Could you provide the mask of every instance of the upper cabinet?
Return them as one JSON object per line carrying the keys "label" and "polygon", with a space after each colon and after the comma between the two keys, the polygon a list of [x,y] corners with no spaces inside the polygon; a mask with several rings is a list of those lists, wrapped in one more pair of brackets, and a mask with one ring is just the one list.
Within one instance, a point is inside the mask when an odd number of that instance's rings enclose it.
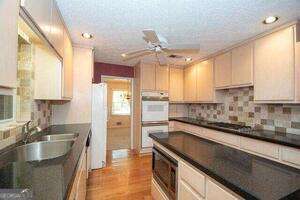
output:
{"label": "upper cabinet", "polygon": [[21,0],[21,6],[27,11],[26,13],[30,15],[30,16],[39,27],[40,29],[48,39],[51,33],[52,18],[51,20],[52,12],[53,0]]}
{"label": "upper cabinet", "polygon": [[[65,26],[59,10],[55,0],[22,0],[21,5],[26,14],[41,33],[40,35],[46,39],[45,41],[49,42],[51,47],[57,52],[52,55],[47,57],[45,51],[41,48],[38,52],[45,56],[39,60],[38,60],[41,66],[36,66],[35,97],[37,99],[60,100],[69,100],[72,98],[73,86],[73,51],[72,42],[67,29]],[[49,65],[49,69],[42,65]],[[48,57],[49,61],[45,60]],[[56,59],[52,57],[53,55]]]}
{"label": "upper cabinet", "polygon": [[232,71],[231,64],[231,52],[229,52],[224,54],[223,54],[216,57],[214,63],[215,61],[215,87],[218,88],[222,88],[231,86],[231,69]]}
{"label": "upper cabinet", "polygon": [[184,82],[183,84],[184,76],[184,72],[183,68],[170,67],[169,71],[170,75],[169,80],[170,78],[169,89],[169,100],[172,102],[182,102],[184,101],[183,94],[183,88]]}
{"label": "upper cabinet", "polygon": [[[0,4],[0,41],[1,45],[0,54],[0,87],[15,88],[17,85],[17,59],[18,37],[17,24],[19,13],[19,9],[18,0],[2,0]],[[7,16],[9,12],[9,18]]]}
{"label": "upper cabinet", "polygon": [[232,50],[232,80],[231,85],[234,86],[253,85],[253,43],[250,43],[236,48]]}
{"label": "upper cabinet", "polygon": [[167,66],[162,66],[153,64],[143,63],[140,65],[141,75],[141,90],[156,91],[168,91],[169,89],[169,67]]}
{"label": "upper cabinet", "polygon": [[52,14],[51,22],[51,26],[49,40],[59,54],[63,57],[64,41],[64,25],[61,17],[60,12],[57,6],[56,1],[53,1]]}
{"label": "upper cabinet", "polygon": [[156,65],[156,90],[161,91],[168,91],[169,89],[169,66],[164,66]]}
{"label": "upper cabinet", "polygon": [[141,75],[141,89],[144,90],[155,90],[155,81],[156,83],[155,75],[156,73],[155,64],[149,64],[143,63],[139,66],[141,67],[140,71]]}
{"label": "upper cabinet", "polygon": [[214,78],[213,61],[211,60],[206,60],[208,61],[204,61],[198,64],[197,79],[196,84],[197,82],[197,100],[203,102],[214,102],[215,93],[214,84]]}
{"label": "upper cabinet", "polygon": [[215,87],[218,89],[230,88],[235,87],[240,87],[253,85],[253,45],[254,44],[251,43],[235,48],[231,51],[220,55],[215,58]]}
{"label": "upper cabinet", "polygon": [[184,70],[184,101],[189,102],[193,102],[197,101],[197,65],[191,65],[193,66],[186,67]]}
{"label": "upper cabinet", "polygon": [[64,35],[64,40],[63,45],[64,43],[63,66],[63,91],[62,97],[66,99],[71,99],[73,96],[73,52],[72,41],[71,41],[69,36],[68,35],[67,30],[65,30]]}
{"label": "upper cabinet", "polygon": [[254,58],[254,100],[261,102],[265,101],[274,102],[299,102],[299,89],[300,47],[296,37],[297,26],[295,25],[266,36],[255,41]]}

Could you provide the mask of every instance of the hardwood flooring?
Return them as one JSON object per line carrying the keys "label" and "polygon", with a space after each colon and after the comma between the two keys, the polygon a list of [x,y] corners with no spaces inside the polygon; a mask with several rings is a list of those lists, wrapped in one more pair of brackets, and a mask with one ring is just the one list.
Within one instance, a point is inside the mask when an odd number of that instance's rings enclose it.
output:
{"label": "hardwood flooring", "polygon": [[140,155],[132,151],[126,150],[118,150],[116,151],[109,151],[107,160],[108,166],[102,169],[97,170],[93,170],[89,175],[88,183],[87,188],[87,193],[86,200],[91,200],[151,200],[151,155],[140,156]]}

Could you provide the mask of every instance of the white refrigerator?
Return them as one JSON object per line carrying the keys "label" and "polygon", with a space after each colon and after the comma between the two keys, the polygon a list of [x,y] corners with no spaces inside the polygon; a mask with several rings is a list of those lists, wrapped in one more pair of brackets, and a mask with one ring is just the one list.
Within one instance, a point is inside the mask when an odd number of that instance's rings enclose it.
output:
{"label": "white refrigerator", "polygon": [[105,83],[102,83],[98,84],[93,84],[92,89],[92,126],[91,149],[91,168],[94,169],[105,167],[106,163],[106,151],[107,129],[107,109],[108,111],[107,104],[107,84]]}

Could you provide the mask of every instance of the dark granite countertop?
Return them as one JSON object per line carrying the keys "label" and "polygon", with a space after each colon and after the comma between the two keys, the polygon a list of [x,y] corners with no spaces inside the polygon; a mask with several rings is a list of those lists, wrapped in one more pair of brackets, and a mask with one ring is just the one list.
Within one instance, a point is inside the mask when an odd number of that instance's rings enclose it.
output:
{"label": "dark granite countertop", "polygon": [[273,143],[287,146],[300,149],[300,135],[285,133],[278,132],[274,131],[264,130],[241,131],[232,130],[215,126],[211,124],[207,124],[212,121],[199,120],[192,118],[183,117],[180,117],[176,118],[170,118],[169,121],[176,121],[190,124],[202,127],[216,130],[232,134],[234,134],[242,136],[260,140]]}
{"label": "dark granite countertop", "polygon": [[300,170],[289,166],[285,165],[247,153],[218,143],[214,142],[181,131],[162,133],[151,133],[150,136],[153,140],[157,142],[203,172],[247,200],[248,199],[252,199],[275,200],[279,199],[290,200],[299,200],[300,194]]}
{"label": "dark granite countertop", "polygon": [[[33,140],[42,135],[56,134],[75,133],[79,134],[73,145],[71,150],[65,155],[52,159],[40,161],[24,162],[10,162],[5,153],[0,154],[0,189],[27,189],[31,190],[35,199],[51,200],[56,199],[66,199],[68,190],[73,180],[81,153],[85,145],[90,132],[90,124],[70,124],[66,125],[54,125],[44,130],[33,138]],[[19,143],[15,146],[23,144]]]}

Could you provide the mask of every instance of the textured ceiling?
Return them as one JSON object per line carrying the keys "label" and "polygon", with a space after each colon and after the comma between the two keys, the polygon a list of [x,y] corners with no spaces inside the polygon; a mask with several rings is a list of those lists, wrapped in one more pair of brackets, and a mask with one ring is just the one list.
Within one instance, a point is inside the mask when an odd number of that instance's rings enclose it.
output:
{"label": "textured ceiling", "polygon": [[[117,64],[134,65],[138,60],[123,62],[120,54],[129,51],[139,50],[145,48],[146,44],[142,38],[142,29],[153,29],[157,32],[166,37],[171,45],[178,46],[185,48],[194,47],[199,47],[201,52],[197,55],[191,55],[194,59],[203,57],[272,28],[280,25],[300,18],[300,0],[56,0],[66,23],[70,31],[73,42],[77,44],[86,45],[95,47],[95,61]],[[265,25],[261,23],[264,18],[269,15],[275,15],[281,17],[277,23],[270,25]],[[81,32],[88,32],[93,34],[94,38],[91,40],[86,40],[81,37]],[[182,59],[173,59],[170,61],[179,64],[186,64]],[[146,61],[150,61],[154,58],[151,56],[145,58]]]}

